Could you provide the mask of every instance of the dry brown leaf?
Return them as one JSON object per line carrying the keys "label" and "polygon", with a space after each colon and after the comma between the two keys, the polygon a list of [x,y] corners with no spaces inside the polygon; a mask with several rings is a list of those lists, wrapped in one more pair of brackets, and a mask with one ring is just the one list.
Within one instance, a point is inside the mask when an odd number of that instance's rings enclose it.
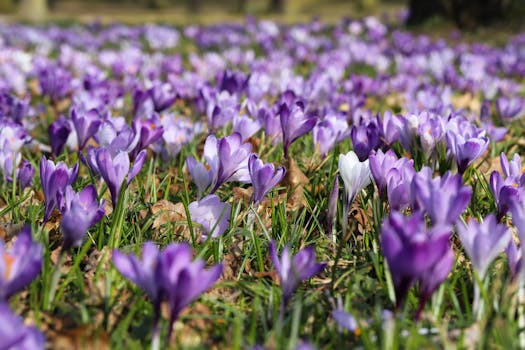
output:
{"label": "dry brown leaf", "polygon": [[475,97],[469,92],[466,93],[461,95],[455,95],[451,97],[451,101],[454,106],[455,107],[459,109],[463,108],[467,108],[471,110],[471,111],[475,113],[479,113],[480,111],[481,106],[480,99]]}
{"label": "dry brown leaf", "polygon": [[240,187],[236,187],[232,189],[233,194],[233,198],[234,202],[241,202],[245,203],[245,204],[250,202],[253,191],[252,187],[245,189]]}
{"label": "dry brown leaf", "polygon": [[290,187],[293,187],[303,185],[303,186],[308,184],[310,180],[306,176],[297,165],[293,158],[288,158],[286,166],[286,174],[283,183]]}
{"label": "dry brown leaf", "polygon": [[23,225],[23,224],[19,223],[17,224],[9,222],[3,222],[1,223],[0,224],[0,238],[5,241],[9,241],[11,239],[16,236],[21,229]]}
{"label": "dry brown leaf", "polygon": [[62,349],[66,350],[73,349],[99,350],[110,349],[110,337],[104,330],[96,329],[89,325],[85,325],[73,329],[54,332],[49,335],[48,340],[52,349],[60,350]]}
{"label": "dry brown leaf", "polygon": [[58,209],[54,209],[48,221],[44,224],[44,229],[50,232],[51,231],[55,231],[59,230],[60,223],[61,219],[61,214],[59,210]]}
{"label": "dry brown leaf", "polygon": [[290,157],[287,162],[286,170],[287,169],[286,175],[282,183],[288,187],[287,208],[290,210],[296,210],[306,204],[306,200],[303,194],[303,187],[309,183],[309,179],[306,176],[297,165],[295,161]]}
{"label": "dry brown leaf", "polygon": [[152,226],[155,229],[167,223],[177,222],[179,221],[186,220],[186,215],[184,205],[180,203],[175,204],[167,200],[161,200],[156,203],[150,208],[151,214],[156,216]]}

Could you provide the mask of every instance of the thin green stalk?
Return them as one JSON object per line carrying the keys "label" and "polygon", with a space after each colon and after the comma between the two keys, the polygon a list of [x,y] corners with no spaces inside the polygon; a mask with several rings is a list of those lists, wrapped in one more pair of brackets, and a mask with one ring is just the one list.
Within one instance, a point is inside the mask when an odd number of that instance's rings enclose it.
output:
{"label": "thin green stalk", "polygon": [[51,308],[52,304],[54,301],[55,296],[58,284],[61,274],[61,267],[66,253],[67,252],[63,249],[62,248],[59,254],[57,263],[55,267],[54,273],[53,273],[50,287],[49,292],[48,291],[46,302],[44,306],[44,310],[49,311]]}
{"label": "thin green stalk", "polygon": [[128,193],[127,189],[123,186],[119,195],[117,206],[114,211],[114,214],[110,231],[109,242],[111,250],[112,249],[118,248],[123,224],[128,200]]}
{"label": "thin green stalk", "polygon": [[255,246],[259,271],[263,272],[264,270],[264,261],[261,249],[257,235],[256,236],[254,228],[255,216],[255,210],[252,203],[251,205],[250,203],[250,209],[248,215],[247,224],[249,232],[250,231]]}

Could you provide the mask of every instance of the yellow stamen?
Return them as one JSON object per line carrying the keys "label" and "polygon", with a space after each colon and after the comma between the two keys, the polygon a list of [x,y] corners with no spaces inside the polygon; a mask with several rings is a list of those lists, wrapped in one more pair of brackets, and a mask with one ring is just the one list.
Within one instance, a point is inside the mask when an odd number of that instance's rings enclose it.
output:
{"label": "yellow stamen", "polygon": [[357,338],[358,337],[361,335],[361,330],[358,326],[354,332],[354,334]]}
{"label": "yellow stamen", "polygon": [[15,260],[12,256],[7,253],[4,253],[3,258],[5,266],[4,277],[6,279],[8,279],[10,277],[12,268],[13,265]]}

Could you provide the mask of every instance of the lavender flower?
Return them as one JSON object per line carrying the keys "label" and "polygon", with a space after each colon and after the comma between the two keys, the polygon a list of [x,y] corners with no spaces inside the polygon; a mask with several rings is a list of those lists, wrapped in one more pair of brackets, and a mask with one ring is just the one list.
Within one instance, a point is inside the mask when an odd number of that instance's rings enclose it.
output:
{"label": "lavender flower", "polygon": [[270,254],[275,270],[279,276],[283,293],[283,305],[287,304],[293,293],[301,281],[308,279],[321,272],[325,267],[327,263],[317,263],[316,260],[315,250],[312,245],[301,250],[292,258],[290,251],[288,246],[285,246],[280,257],[278,257],[275,247],[275,242],[271,241],[269,246]]}
{"label": "lavender flower", "polygon": [[279,111],[284,145],[284,156],[287,157],[290,145],[298,138],[312,130],[316,123],[316,117],[305,112],[305,105],[301,102],[297,102],[291,106],[290,106],[285,103],[282,104]]}
{"label": "lavender flower", "polygon": [[177,95],[170,84],[163,84],[159,82],[155,82],[152,87],[148,91],[149,96],[153,104],[154,111],[159,113],[169,108],[176,101]]}
{"label": "lavender flower", "polygon": [[0,302],[0,349],[36,350],[45,349],[45,339],[42,333],[35,327],[29,326],[25,326],[23,321],[20,317],[13,313],[6,303]]}
{"label": "lavender flower", "polygon": [[29,161],[25,160],[23,160],[19,170],[18,169],[17,177],[17,181],[22,189],[24,189],[33,185],[33,181],[35,170],[33,166]]}
{"label": "lavender flower", "polygon": [[468,224],[458,223],[457,227],[459,236],[464,248],[480,278],[483,279],[489,266],[492,262],[508,245],[511,238],[510,232],[504,224],[498,224],[495,216],[491,214],[485,218],[483,222],[479,223],[474,220],[469,220]]}
{"label": "lavender flower", "polygon": [[168,300],[170,308],[169,339],[173,324],[183,309],[213,285],[222,273],[222,265],[218,264],[208,269],[204,269],[205,262],[201,260],[192,261],[193,257],[192,251],[189,245],[173,243],[169,245],[160,253],[154,243],[148,241],[144,245],[141,261],[134,255],[125,255],[117,250],[113,250],[113,262],[120,273],[135,283],[149,295],[154,306],[154,331],[152,347],[158,349],[158,322],[160,315],[160,305],[163,300]]}
{"label": "lavender flower", "polygon": [[522,113],[525,109],[525,102],[521,99],[517,97],[510,98],[505,96],[502,96],[496,100],[496,108],[500,117],[504,120],[510,120],[521,117]]}
{"label": "lavender flower", "polygon": [[376,119],[372,119],[366,122],[361,121],[360,125],[355,125],[352,127],[350,135],[355,153],[361,162],[367,160],[371,150],[375,150],[379,148],[381,144],[380,131]]}
{"label": "lavender flower", "polygon": [[471,199],[472,191],[470,187],[463,185],[462,178],[459,174],[453,175],[448,171],[443,177],[439,177],[432,178],[432,173],[429,168],[425,168],[415,175],[412,184],[413,201],[414,207],[423,209],[429,216],[433,224],[446,224],[453,225],[467,207]]}
{"label": "lavender flower", "polygon": [[505,178],[503,178],[499,172],[495,171],[492,172],[490,178],[489,185],[497,205],[498,215],[498,219],[501,219],[507,212],[512,202],[518,200],[519,196],[519,189],[525,182],[525,176],[521,172],[521,162],[519,154],[514,155],[513,159],[509,162],[505,154],[503,152],[500,156],[500,162]]}
{"label": "lavender flower", "polygon": [[98,111],[95,109],[90,110],[84,113],[76,110],[75,108],[72,108],[70,112],[70,117],[73,123],[76,132],[78,144],[78,149],[81,150],[84,148],[88,140],[96,134],[102,122]]}
{"label": "lavender flower", "polygon": [[205,262],[201,260],[192,261],[192,255],[191,247],[187,244],[177,244],[173,243],[166,247],[160,256],[159,267],[161,271],[161,285],[169,303],[170,307],[170,334],[174,322],[178,317],[181,311],[208,289],[215,283],[222,273],[223,268],[222,264],[215,265],[205,270]]}
{"label": "lavender flower", "polygon": [[219,167],[218,146],[217,148],[218,142],[214,135],[209,135],[205,142],[203,156],[206,163],[198,163],[192,156],[188,157],[186,163],[188,170],[194,181],[197,187],[198,193],[198,197],[200,198],[202,193],[211,185],[216,183],[217,181]]}
{"label": "lavender flower", "polygon": [[247,116],[235,116],[233,120],[233,131],[238,133],[242,136],[242,140],[245,141],[255,134],[262,128],[261,121],[257,119],[253,119]]}
{"label": "lavender flower", "polygon": [[155,311],[159,312],[160,304],[162,295],[161,290],[161,276],[159,262],[160,254],[156,244],[152,242],[147,242],[143,244],[142,253],[142,260],[132,254],[126,255],[118,250],[113,250],[113,263],[119,272],[138,286],[147,293],[156,309]]}
{"label": "lavender flower", "polygon": [[116,207],[123,182],[127,177],[126,186],[130,183],[135,176],[139,173],[145,161],[146,155],[145,149],[138,154],[133,164],[130,168],[130,161],[128,153],[121,151],[116,156],[112,156],[109,150],[105,148],[98,148],[88,153],[93,170],[99,173],[102,177],[110,190],[113,206]]}
{"label": "lavender flower", "polygon": [[[15,242],[8,253],[2,240],[0,240],[0,301],[6,301],[12,296],[23,289],[27,285],[39,274],[42,266],[42,248],[41,244],[33,241],[30,226],[25,226],[19,233]],[[0,333],[2,328],[0,326]]]}
{"label": "lavender flower", "polygon": [[49,125],[48,133],[52,151],[54,155],[58,155],[62,152],[64,145],[65,145],[72,130],[72,127],[69,121],[61,114],[58,119],[57,119]]}
{"label": "lavender flower", "polygon": [[252,154],[249,159],[248,163],[248,167],[253,189],[252,202],[256,205],[260,203],[268,192],[280,182],[284,176],[286,172],[284,168],[280,166],[275,169],[272,163],[266,165],[260,160],[256,154]]}
{"label": "lavender flower", "polygon": [[161,126],[157,126],[157,121],[153,118],[143,120],[138,118],[133,120],[132,125],[134,131],[136,135],[139,135],[138,143],[133,151],[131,152],[130,157],[133,161],[139,152],[147,148],[151,144],[155,142],[161,138],[165,129]]}
{"label": "lavender flower", "polygon": [[410,186],[412,179],[415,174],[415,170],[413,164],[413,160],[409,160],[404,157],[398,159],[394,151],[389,149],[385,154],[381,149],[376,152],[372,151],[369,157],[369,162],[371,173],[379,191],[380,196],[384,199],[387,195],[392,206],[400,208],[406,204],[406,200],[399,201],[398,198],[404,197],[408,196],[410,191],[402,185],[407,184]]}
{"label": "lavender flower", "polygon": [[229,221],[231,213],[231,204],[221,202],[218,196],[211,194],[198,201],[193,202],[188,205],[188,209],[190,213],[191,220],[201,225],[203,229],[202,239],[205,240],[210,236],[215,238],[223,234],[229,226]]}
{"label": "lavender flower", "polygon": [[217,146],[218,168],[216,181],[211,191],[213,194],[223,183],[231,181],[249,182],[250,178],[248,171],[248,160],[252,146],[248,143],[243,144],[241,135],[237,133],[234,133],[217,141]]}
{"label": "lavender flower", "polygon": [[330,150],[334,147],[336,143],[340,142],[349,135],[347,121],[343,117],[336,114],[329,114],[322,120],[318,121],[312,132],[314,145],[319,145],[321,154],[322,156],[326,156]]}
{"label": "lavender flower", "polygon": [[516,245],[513,239],[511,238],[507,247],[505,251],[507,257],[511,278],[514,279],[520,275],[520,271],[522,267],[522,251]]}
{"label": "lavender flower", "polygon": [[47,221],[54,209],[63,205],[60,201],[67,185],[72,185],[76,179],[78,172],[78,163],[73,168],[69,169],[65,163],[60,162],[55,165],[53,161],[49,160],[42,156],[40,164],[40,175],[42,188],[45,199],[45,208],[44,221]]}
{"label": "lavender flower", "polygon": [[87,185],[78,195],[69,185],[65,191],[65,196],[64,205],[61,209],[62,213],[61,229],[64,236],[63,249],[67,251],[74,247],[80,246],[84,236],[88,229],[100,221],[103,217],[105,213],[104,208],[104,200],[99,204],[97,200],[96,188],[92,185]]}
{"label": "lavender flower", "polygon": [[[521,254],[514,254],[515,259],[511,260],[516,264],[518,259],[519,261],[519,266],[513,269],[517,274],[516,278],[520,281],[523,281],[525,278],[525,268],[523,268],[523,256],[525,256],[525,244],[522,243],[525,242],[525,200],[523,200],[523,193],[520,193],[520,200],[515,201],[510,203],[510,211],[512,214],[512,223],[517,229],[520,240],[520,248]],[[521,258],[517,259],[517,256],[521,256]]]}
{"label": "lavender flower", "polygon": [[462,175],[471,163],[479,157],[486,151],[489,144],[489,139],[484,135],[484,131],[476,134],[462,133],[455,130],[448,130],[446,134],[447,146],[452,156],[456,161],[458,168],[458,170]]}
{"label": "lavender flower", "polygon": [[426,294],[431,293],[436,286],[436,282],[429,280],[432,271],[439,276],[448,275],[450,264],[440,264],[450,249],[449,239],[450,233],[450,228],[446,226],[436,226],[429,231],[427,230],[423,214],[418,212],[407,217],[398,212],[392,212],[382,225],[381,232],[381,243],[384,254],[391,272],[396,293],[396,303],[398,307],[402,304],[408,291],[415,282],[423,278]]}

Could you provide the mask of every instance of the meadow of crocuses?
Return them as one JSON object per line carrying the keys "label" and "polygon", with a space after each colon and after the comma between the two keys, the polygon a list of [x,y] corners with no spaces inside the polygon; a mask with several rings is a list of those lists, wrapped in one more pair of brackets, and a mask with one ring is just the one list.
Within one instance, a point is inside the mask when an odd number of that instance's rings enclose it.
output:
{"label": "meadow of crocuses", "polygon": [[319,20],[290,26],[248,17],[244,23],[180,27],[150,24],[141,26],[109,25],[31,26],[0,24],[0,349],[167,349],[278,349],[525,348],[525,270],[521,260],[525,247],[525,180],[520,153],[524,153],[525,77],[525,35],[512,35],[504,46],[464,42],[458,34],[440,40],[406,32],[401,26],[371,18],[327,24]]}

